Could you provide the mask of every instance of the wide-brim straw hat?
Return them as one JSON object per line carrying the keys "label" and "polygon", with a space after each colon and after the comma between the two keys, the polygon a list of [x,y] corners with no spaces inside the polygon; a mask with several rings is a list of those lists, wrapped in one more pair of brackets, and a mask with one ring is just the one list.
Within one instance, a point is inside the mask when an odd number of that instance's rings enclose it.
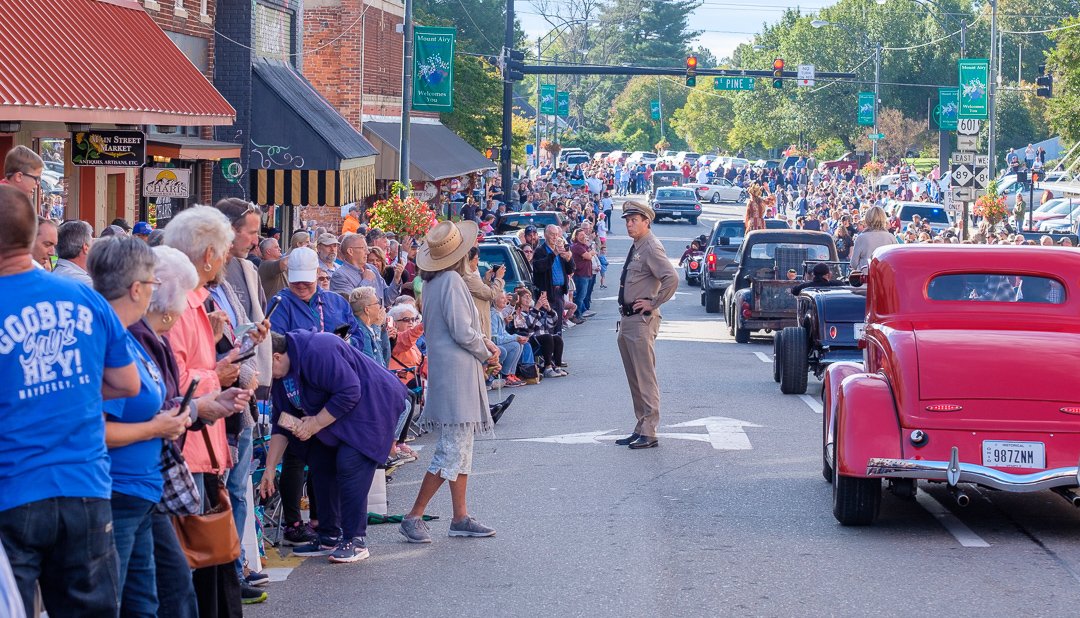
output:
{"label": "wide-brim straw hat", "polygon": [[443,270],[452,266],[466,256],[471,248],[476,245],[478,234],[478,225],[472,221],[464,221],[456,223],[448,221],[442,221],[435,225],[426,235],[424,241],[419,247],[416,258],[416,262],[419,268],[430,272]]}

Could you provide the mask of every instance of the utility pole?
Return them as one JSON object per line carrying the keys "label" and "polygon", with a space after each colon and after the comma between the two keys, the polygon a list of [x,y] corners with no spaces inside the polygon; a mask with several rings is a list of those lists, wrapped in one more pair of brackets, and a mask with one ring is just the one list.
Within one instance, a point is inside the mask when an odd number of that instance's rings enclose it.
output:
{"label": "utility pole", "polygon": [[401,121],[399,151],[399,180],[405,187],[406,191],[411,190],[410,171],[410,145],[411,123],[410,119],[413,75],[413,0],[404,0],[403,47],[403,67],[402,90]]}
{"label": "utility pole", "polygon": [[[534,147],[535,167],[540,168],[540,150],[541,136],[540,127],[541,92],[541,76],[536,74],[536,91],[535,126],[535,143]],[[539,36],[537,39],[537,63],[541,63],[541,57],[542,51],[541,46],[542,40]]]}
{"label": "utility pole", "polygon": [[[502,200],[508,204],[511,198],[512,179],[511,175],[512,171],[511,156],[512,128],[513,82],[508,76],[504,75],[503,80],[502,141],[500,149],[500,162],[499,167],[501,179]],[[514,14],[514,0],[507,0],[506,11],[505,34],[503,52],[504,67],[510,60],[509,52],[514,48],[515,23]]]}
{"label": "utility pole", "polygon": [[988,102],[988,153],[989,175],[992,179],[997,177],[997,169],[995,157],[996,119],[996,90],[995,53],[997,52],[998,36],[997,0],[990,0],[991,9],[990,54],[988,71],[989,71],[987,88]]}
{"label": "utility pole", "polygon": [[[875,65],[874,92],[875,99],[874,118],[874,125],[873,127],[875,135],[879,134],[878,127],[878,120],[880,108],[880,80],[881,56],[882,46],[880,42],[876,42],[874,50]],[[876,162],[879,139],[872,140],[872,159]]]}

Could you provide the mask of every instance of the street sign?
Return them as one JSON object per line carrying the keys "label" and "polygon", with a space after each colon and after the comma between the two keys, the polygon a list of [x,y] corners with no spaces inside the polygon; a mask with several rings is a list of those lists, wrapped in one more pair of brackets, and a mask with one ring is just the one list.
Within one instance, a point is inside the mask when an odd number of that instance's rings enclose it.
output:
{"label": "street sign", "polygon": [[729,91],[738,91],[753,90],[755,81],[753,77],[716,77],[714,80],[714,90]]}
{"label": "street sign", "polygon": [[958,118],[962,120],[973,118],[982,119],[988,117],[988,99],[989,61],[985,59],[962,59],[958,61],[960,95],[959,99]]}
{"label": "street sign", "polygon": [[989,174],[988,167],[984,166],[981,167],[977,166],[974,169],[974,180],[973,184],[976,189],[985,190],[989,182]]}
{"label": "street sign", "polygon": [[570,104],[569,101],[569,95],[568,91],[557,91],[557,115],[563,117],[568,117]]}
{"label": "street sign", "polygon": [[958,150],[963,151],[968,151],[968,152],[976,150],[977,146],[977,136],[973,135],[958,135],[957,138]]}
{"label": "street sign", "polygon": [[950,186],[955,187],[970,187],[974,178],[974,174],[971,168],[967,164],[951,165],[951,177]]}
{"label": "street sign", "polygon": [[871,140],[874,141],[884,139],[885,135],[882,133],[878,133],[874,134],[870,134],[866,137]]}
{"label": "street sign", "polygon": [[540,114],[554,115],[556,112],[556,86],[553,84],[542,84],[540,91]]}
{"label": "street sign", "polygon": [[981,123],[978,119],[960,118],[957,124],[957,133],[965,135],[977,135],[981,128]]}
{"label": "street sign", "polygon": [[977,166],[987,167],[989,164],[989,155],[975,155],[974,160],[974,165]]}
{"label": "street sign", "polygon": [[815,69],[814,65],[799,65],[797,75],[797,85],[802,87],[813,86],[815,83]]}
{"label": "street sign", "polygon": [[532,155],[534,152],[534,145],[532,144],[526,144],[525,150],[527,155]]}
{"label": "street sign", "polygon": [[958,201],[963,202],[972,201],[974,197],[973,187],[950,187],[950,196],[952,201],[956,202]]}
{"label": "street sign", "polygon": [[959,88],[939,88],[939,104],[935,110],[939,130],[946,131],[955,131],[957,128],[957,113],[959,102]]}
{"label": "street sign", "polygon": [[659,100],[651,100],[650,103],[650,108],[651,116],[652,120],[660,120],[661,116],[661,106]]}
{"label": "street sign", "polygon": [[859,92],[857,102],[857,124],[860,126],[874,126],[875,122],[876,107],[875,102],[875,96],[873,92]]}
{"label": "street sign", "polygon": [[968,152],[954,152],[952,156],[953,164],[963,164],[974,165],[975,159],[974,160],[975,154]]}

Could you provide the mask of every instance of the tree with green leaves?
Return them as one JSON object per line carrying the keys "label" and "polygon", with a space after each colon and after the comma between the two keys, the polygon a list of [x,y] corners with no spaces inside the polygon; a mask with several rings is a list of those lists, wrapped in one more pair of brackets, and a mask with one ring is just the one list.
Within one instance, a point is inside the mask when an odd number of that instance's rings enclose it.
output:
{"label": "tree with green leaves", "polygon": [[[611,134],[612,140],[621,145],[623,150],[638,150],[653,151],[661,139],[660,122],[651,118],[650,102],[659,98],[661,102],[665,119],[677,109],[685,106],[688,91],[683,84],[652,76],[635,76],[629,82],[624,90],[615,98],[610,111]],[[664,137],[671,143],[673,149],[684,151],[687,147],[686,142],[673,131],[665,127]]]}
{"label": "tree with green leaves", "polygon": [[727,139],[733,124],[734,93],[724,93],[713,91],[713,78],[700,79],[696,87],[689,92],[686,103],[672,114],[670,124],[677,135],[686,141],[692,150],[701,153],[727,150],[729,146]]}
{"label": "tree with green leaves", "polygon": [[1048,105],[1048,113],[1051,126],[1066,142],[1073,143],[1080,141],[1080,17],[1071,17],[1059,25],[1069,29],[1059,30],[1051,35],[1057,46],[1047,55],[1047,68],[1054,76],[1054,91]]}

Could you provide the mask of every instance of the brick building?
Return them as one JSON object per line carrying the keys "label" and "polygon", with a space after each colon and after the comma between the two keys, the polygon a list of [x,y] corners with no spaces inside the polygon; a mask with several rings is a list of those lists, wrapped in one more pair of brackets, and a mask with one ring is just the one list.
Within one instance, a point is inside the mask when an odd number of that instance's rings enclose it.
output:
{"label": "brick building", "polygon": [[213,175],[214,194],[242,197],[268,208],[271,223],[286,230],[297,229],[309,220],[339,219],[350,203],[358,202],[375,193],[375,149],[299,72],[310,46],[303,33],[303,3],[298,0],[217,0],[217,36],[215,42],[215,84],[236,110],[236,125],[216,129],[218,140],[233,140],[241,144],[241,154],[226,173]]}
{"label": "brick building", "polygon": [[[378,149],[375,170],[379,191],[385,191],[389,183],[398,178],[402,84],[403,38],[401,31],[404,13],[403,3],[396,0],[304,0],[304,35],[306,48],[303,60],[304,74],[327,100]],[[412,112],[410,177],[418,196],[433,198],[441,192],[448,192],[450,184],[455,178],[463,189],[476,182],[478,172],[494,169],[494,165],[479,152],[440,123],[436,113]]]}

